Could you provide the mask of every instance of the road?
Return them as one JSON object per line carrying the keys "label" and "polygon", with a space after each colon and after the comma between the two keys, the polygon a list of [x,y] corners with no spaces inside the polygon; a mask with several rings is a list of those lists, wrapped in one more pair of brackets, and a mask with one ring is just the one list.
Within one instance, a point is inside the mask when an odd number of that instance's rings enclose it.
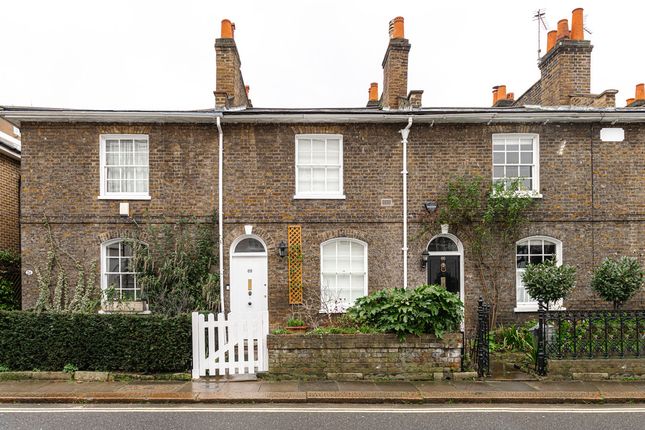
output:
{"label": "road", "polygon": [[442,430],[468,429],[487,430],[520,429],[524,430],[541,429],[573,430],[612,429],[643,429],[645,421],[645,407],[637,406],[595,405],[565,406],[531,405],[468,406],[448,405],[344,405],[198,405],[194,406],[180,405],[0,405],[0,430],[43,429],[86,430],[123,429],[151,430],[172,429],[236,429],[259,430],[269,429],[292,430],[360,429],[381,430],[425,429]]}

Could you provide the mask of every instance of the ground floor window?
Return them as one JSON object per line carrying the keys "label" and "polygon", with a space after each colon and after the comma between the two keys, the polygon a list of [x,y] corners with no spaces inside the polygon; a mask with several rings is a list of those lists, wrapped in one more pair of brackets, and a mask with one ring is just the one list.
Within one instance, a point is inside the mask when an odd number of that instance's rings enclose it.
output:
{"label": "ground floor window", "polygon": [[102,280],[101,284],[104,296],[107,301],[137,301],[141,300],[141,289],[137,282],[137,273],[135,270],[133,262],[133,252],[134,244],[132,240],[120,239],[116,239],[104,243],[102,247],[102,268],[101,272]]}
{"label": "ground floor window", "polygon": [[522,275],[527,264],[538,264],[548,260],[555,260],[557,265],[562,265],[562,242],[554,238],[542,236],[535,236],[523,239],[517,242],[516,247],[516,311],[537,311],[538,307],[538,302],[527,293],[522,281]]}
{"label": "ground floor window", "polygon": [[366,295],[368,287],[367,266],[367,244],[360,240],[348,238],[337,238],[321,243],[321,306],[323,311],[343,312],[349,307],[353,305],[356,299]]}

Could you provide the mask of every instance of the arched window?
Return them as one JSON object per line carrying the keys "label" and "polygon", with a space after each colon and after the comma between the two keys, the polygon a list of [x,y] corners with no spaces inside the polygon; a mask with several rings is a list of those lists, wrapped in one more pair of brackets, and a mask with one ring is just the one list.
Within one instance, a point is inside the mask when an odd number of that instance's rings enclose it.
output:
{"label": "arched window", "polygon": [[354,303],[356,299],[366,295],[368,287],[367,264],[367,244],[357,239],[343,238],[337,238],[321,243],[321,305],[323,311],[338,312],[343,312]]}
{"label": "arched window", "polygon": [[456,243],[450,238],[445,236],[437,236],[429,243],[427,248],[428,252],[458,252],[458,247]]}
{"label": "arched window", "polygon": [[547,260],[555,260],[557,265],[562,265],[562,242],[554,238],[542,236],[535,236],[523,239],[517,242],[516,247],[516,311],[537,311],[538,307],[538,302],[527,293],[522,281],[522,275],[527,264],[539,264]]}
{"label": "arched window", "polygon": [[137,277],[138,273],[135,270],[133,259],[134,255],[134,249],[137,243],[130,239],[113,239],[102,244],[101,279],[101,285],[104,295],[105,300],[112,301],[139,301],[142,299],[141,294],[141,288],[137,282]]}

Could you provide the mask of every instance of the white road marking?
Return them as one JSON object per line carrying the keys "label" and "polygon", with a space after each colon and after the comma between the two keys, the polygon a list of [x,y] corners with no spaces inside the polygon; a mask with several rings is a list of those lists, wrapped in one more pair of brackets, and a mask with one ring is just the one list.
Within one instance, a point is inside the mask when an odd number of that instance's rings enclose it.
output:
{"label": "white road marking", "polygon": [[508,407],[452,407],[430,408],[425,407],[411,408],[362,408],[332,407],[326,408],[304,407],[257,407],[249,405],[249,407],[183,407],[179,406],[159,407],[95,407],[84,405],[82,406],[60,407],[56,408],[48,407],[8,407],[0,408],[0,414],[27,413],[214,413],[218,414],[225,413],[298,413],[321,414],[327,413],[374,414],[386,413],[391,414],[440,414],[463,413],[489,413],[554,414],[604,414],[627,413],[645,413],[645,407],[593,407],[585,406],[577,408],[555,406],[550,408],[540,407],[520,407],[516,408]]}

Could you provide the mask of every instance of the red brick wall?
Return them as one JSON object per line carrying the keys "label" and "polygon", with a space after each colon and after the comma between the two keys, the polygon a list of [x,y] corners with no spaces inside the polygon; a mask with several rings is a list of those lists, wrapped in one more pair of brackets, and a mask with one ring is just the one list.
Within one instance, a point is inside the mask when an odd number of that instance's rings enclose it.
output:
{"label": "red brick wall", "polygon": [[0,250],[11,250],[17,252],[20,250],[20,238],[19,213],[20,207],[19,198],[20,176],[20,162],[0,153]]}

